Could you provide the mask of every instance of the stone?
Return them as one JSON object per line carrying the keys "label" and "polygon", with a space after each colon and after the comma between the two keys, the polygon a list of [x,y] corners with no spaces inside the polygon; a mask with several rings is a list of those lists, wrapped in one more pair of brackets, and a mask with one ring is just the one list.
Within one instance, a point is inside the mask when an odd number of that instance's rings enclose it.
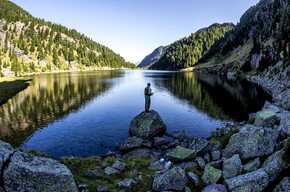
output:
{"label": "stone", "polygon": [[179,164],[179,167],[185,170],[190,167],[197,166],[197,163],[192,161],[188,162],[181,162],[183,163]]}
{"label": "stone", "polygon": [[223,160],[219,160],[215,161],[212,161],[205,165],[209,165],[217,169],[221,169],[222,168]]}
{"label": "stone", "polygon": [[243,171],[246,172],[251,172],[256,170],[261,167],[259,166],[261,165],[260,162],[259,157],[258,157],[254,159],[248,162],[248,163],[243,166]]}
{"label": "stone", "polygon": [[268,182],[269,182],[267,173],[262,169],[258,169],[258,170],[245,174],[225,180],[225,183],[228,187],[229,191],[244,191],[259,192],[266,188],[268,186]]}
{"label": "stone", "polygon": [[280,133],[281,136],[285,138],[288,138],[290,135],[290,116],[287,116],[283,118],[282,119],[280,123],[279,130],[281,130]]}
{"label": "stone", "polygon": [[203,158],[206,163],[210,162],[210,155],[207,153],[206,152],[203,156]]}
{"label": "stone", "polygon": [[185,188],[185,192],[191,192],[190,188],[186,186]]}
{"label": "stone", "polygon": [[239,131],[239,133],[236,133],[232,135],[227,146],[226,145],[226,149],[222,150],[222,153],[223,157],[229,158],[235,154],[240,154],[240,158],[243,160],[244,159],[248,159],[266,155],[268,155],[274,152],[275,148],[277,142],[276,142],[279,135],[279,131],[269,128],[256,128],[252,126],[246,125],[250,127],[246,127]]}
{"label": "stone", "polygon": [[10,158],[10,164],[5,168],[3,176],[4,184],[6,191],[27,191],[31,192],[42,191],[66,191],[77,192],[78,190],[72,175],[65,165],[61,164],[60,162],[50,158],[39,157],[29,154],[18,151]]}
{"label": "stone", "polygon": [[290,190],[290,177],[285,177],[275,188],[273,192],[289,192]]}
{"label": "stone", "polygon": [[275,181],[277,177],[281,172],[289,167],[289,165],[288,163],[283,161],[282,156],[283,152],[284,152],[283,150],[279,150],[267,158],[263,164],[262,167],[268,174],[269,176],[269,180],[270,182]]}
{"label": "stone", "polygon": [[108,190],[107,186],[105,186],[97,185],[96,187],[96,191],[99,192],[108,192]]}
{"label": "stone", "polygon": [[223,165],[222,175],[224,179],[226,179],[231,178],[236,176],[242,172],[242,164],[238,154],[237,154],[228,159],[224,160]]}
{"label": "stone", "polygon": [[176,139],[168,145],[168,147],[169,149],[174,148],[179,145],[180,145],[180,142]]}
{"label": "stone", "polygon": [[139,148],[141,149],[136,149],[127,153],[122,156],[122,158],[126,158],[136,156],[146,156],[150,155],[150,149],[144,148]]}
{"label": "stone", "polygon": [[189,149],[181,147],[182,146],[178,146],[170,152],[167,152],[165,156],[168,159],[174,162],[181,162],[193,160],[196,156],[196,154],[194,150]]}
{"label": "stone", "polygon": [[155,177],[153,182],[153,186],[152,187],[153,191],[171,191],[169,190],[176,191],[180,191],[184,190],[188,181],[185,171],[179,167],[176,167],[164,173],[158,177]]}
{"label": "stone", "polygon": [[181,130],[180,132],[174,134],[174,137],[180,141],[180,142],[184,141],[187,137],[185,133],[185,130]]}
{"label": "stone", "polygon": [[[85,192],[87,188],[87,184],[83,183],[80,183],[78,186],[78,191],[83,192]],[[1,189],[0,191],[1,192]]]}
{"label": "stone", "polygon": [[164,138],[160,137],[154,137],[153,141],[153,145],[156,147],[157,147],[164,145],[168,145],[166,144],[170,143],[170,141]]}
{"label": "stone", "polygon": [[209,141],[199,138],[194,138],[192,142],[191,143],[189,148],[195,150],[197,154],[197,155],[202,156],[206,153],[210,151],[211,149],[211,147]]}
{"label": "stone", "polygon": [[130,189],[130,188],[133,186],[131,185],[136,183],[136,181],[132,179],[126,179],[123,181],[121,181],[117,183],[117,184],[119,188]]}
{"label": "stone", "polygon": [[159,114],[156,111],[152,110],[149,112],[142,112],[131,121],[129,127],[129,131],[131,134],[144,139],[148,139],[158,135],[164,134],[166,130],[166,126],[163,121]]}
{"label": "stone", "polygon": [[106,175],[110,175],[114,174],[119,173],[119,171],[113,168],[108,166],[109,167],[106,167],[104,171]]}
{"label": "stone", "polygon": [[203,158],[199,157],[197,157],[196,160],[197,162],[200,167],[200,168],[204,169],[205,168],[205,164],[206,164]]}
{"label": "stone", "polygon": [[210,185],[215,183],[220,179],[222,171],[214,168],[208,165],[206,165],[205,168],[204,172],[201,178],[203,182],[207,185]]}
{"label": "stone", "polygon": [[124,169],[126,165],[125,163],[121,162],[118,160],[111,166],[114,168],[122,172]]}
{"label": "stone", "polygon": [[215,161],[219,159],[220,159],[221,155],[221,153],[218,149],[217,151],[213,151],[211,154],[213,162],[214,161]]}
{"label": "stone", "polygon": [[206,187],[201,191],[203,192],[227,192],[227,190],[225,186],[220,184],[213,184],[211,185],[210,185]]}
{"label": "stone", "polygon": [[152,142],[148,140],[144,140],[141,146],[147,148],[152,148],[153,146],[152,147]]}
{"label": "stone", "polygon": [[133,149],[140,148],[142,144],[143,140],[135,136],[131,137],[130,137],[123,142],[125,143],[122,143],[119,149],[122,153],[126,151],[132,150]]}
{"label": "stone", "polygon": [[6,162],[9,158],[11,154],[12,154],[14,150],[9,143],[4,142],[0,140],[0,170],[2,170],[4,162]]}
{"label": "stone", "polygon": [[165,169],[165,161],[161,161],[159,160],[157,161],[151,162],[148,168],[152,170],[157,169],[161,170]]}
{"label": "stone", "polygon": [[195,187],[198,187],[199,185],[199,178],[197,174],[196,176],[196,174],[192,172],[188,172],[187,175],[188,179],[192,182],[193,182]]}
{"label": "stone", "polygon": [[93,177],[98,175],[102,175],[103,173],[97,170],[88,170],[85,174],[84,176],[89,177]]}
{"label": "stone", "polygon": [[276,122],[276,113],[269,109],[265,109],[265,110],[260,111],[256,113],[255,123],[254,121],[255,126],[260,127],[274,127],[274,126]]}
{"label": "stone", "polygon": [[267,101],[266,101],[264,105],[263,110],[270,110],[274,112],[275,113],[279,113],[281,110],[280,111],[279,107],[276,106]]}
{"label": "stone", "polygon": [[169,169],[171,167],[172,163],[173,162],[169,161],[165,163],[165,169]]}

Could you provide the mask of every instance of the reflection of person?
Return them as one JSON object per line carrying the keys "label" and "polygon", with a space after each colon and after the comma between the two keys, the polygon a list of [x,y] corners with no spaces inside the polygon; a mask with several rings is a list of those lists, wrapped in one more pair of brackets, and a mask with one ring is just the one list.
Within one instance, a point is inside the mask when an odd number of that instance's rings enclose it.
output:
{"label": "reflection of person", "polygon": [[151,85],[148,81],[147,86],[144,91],[145,99],[145,111],[148,112],[149,112],[150,104],[151,104],[151,100],[150,96],[154,95],[153,94],[150,87]]}

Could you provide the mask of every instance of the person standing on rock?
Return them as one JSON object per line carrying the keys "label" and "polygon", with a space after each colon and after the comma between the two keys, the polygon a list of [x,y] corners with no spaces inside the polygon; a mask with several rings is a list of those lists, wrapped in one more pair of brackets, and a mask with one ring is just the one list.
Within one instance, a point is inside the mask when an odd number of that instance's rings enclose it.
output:
{"label": "person standing on rock", "polygon": [[149,83],[148,81],[147,86],[144,91],[145,97],[145,111],[148,112],[149,112],[151,102],[151,98],[150,98],[153,94],[150,87],[151,85],[150,81]]}

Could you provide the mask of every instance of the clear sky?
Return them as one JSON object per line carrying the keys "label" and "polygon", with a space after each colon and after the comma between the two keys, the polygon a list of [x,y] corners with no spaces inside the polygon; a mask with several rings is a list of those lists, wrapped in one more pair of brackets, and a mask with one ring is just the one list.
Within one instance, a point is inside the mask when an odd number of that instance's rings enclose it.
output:
{"label": "clear sky", "polygon": [[108,47],[125,58],[128,61],[135,63],[142,60],[145,56],[149,54],[156,48],[161,45],[167,45],[172,43],[195,32],[199,29],[210,25],[216,22],[221,23],[228,22],[237,23],[244,12],[249,8],[259,2],[259,0],[10,0],[20,6],[35,17],[42,18],[48,21],[60,24],[71,29],[75,29],[96,41]]}

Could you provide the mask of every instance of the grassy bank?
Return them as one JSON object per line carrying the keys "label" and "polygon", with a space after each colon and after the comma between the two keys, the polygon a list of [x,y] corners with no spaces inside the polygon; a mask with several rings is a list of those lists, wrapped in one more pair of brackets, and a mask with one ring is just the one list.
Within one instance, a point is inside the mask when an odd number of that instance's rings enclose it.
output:
{"label": "grassy bank", "polygon": [[28,84],[29,79],[17,78],[0,78],[0,105],[1,105],[5,103],[14,96],[21,91],[25,89],[29,86],[29,82]]}

